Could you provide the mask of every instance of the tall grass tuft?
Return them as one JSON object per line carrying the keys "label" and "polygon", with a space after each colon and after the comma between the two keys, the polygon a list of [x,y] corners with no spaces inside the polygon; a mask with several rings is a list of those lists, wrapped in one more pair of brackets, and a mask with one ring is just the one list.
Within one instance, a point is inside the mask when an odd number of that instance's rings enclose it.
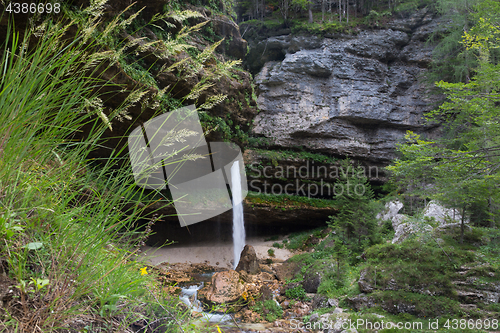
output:
{"label": "tall grass tuft", "polygon": [[[69,33],[76,25],[46,22],[43,27],[28,31],[22,36],[11,28],[3,47],[0,63],[0,281],[0,299],[3,303],[0,312],[0,331],[13,332],[47,332],[64,331],[87,332],[132,332],[130,324],[146,318],[149,323],[145,330],[151,332],[161,326],[160,332],[182,330],[184,311],[172,308],[177,304],[155,288],[155,275],[134,260],[142,235],[135,227],[139,209],[122,213],[124,205],[140,198],[141,193],[134,188],[132,173],[128,170],[114,169],[114,159],[110,158],[106,164],[93,169],[87,157],[112,119],[102,111],[93,90],[103,84],[98,75],[104,68],[88,65],[94,44],[81,32]],[[93,131],[83,143],[73,140],[73,135],[85,123],[92,124]]]}

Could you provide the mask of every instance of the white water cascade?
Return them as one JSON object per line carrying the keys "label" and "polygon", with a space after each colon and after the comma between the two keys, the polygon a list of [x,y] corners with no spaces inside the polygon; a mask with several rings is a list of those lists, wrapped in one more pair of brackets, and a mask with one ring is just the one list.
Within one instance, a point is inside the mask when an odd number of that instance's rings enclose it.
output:
{"label": "white water cascade", "polygon": [[239,164],[239,161],[235,161],[231,167],[231,186],[233,201],[233,244],[234,260],[233,267],[235,270],[239,262],[241,253],[245,245],[245,233],[243,213],[242,197],[241,180]]}

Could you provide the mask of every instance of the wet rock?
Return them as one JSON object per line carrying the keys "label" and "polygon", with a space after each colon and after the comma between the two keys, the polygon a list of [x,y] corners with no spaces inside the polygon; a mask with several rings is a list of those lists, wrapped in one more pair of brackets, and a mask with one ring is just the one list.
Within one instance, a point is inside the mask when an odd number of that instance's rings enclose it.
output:
{"label": "wet rock", "polygon": [[260,314],[257,313],[248,309],[246,309],[242,311],[237,313],[235,317],[238,319],[242,320],[244,322],[254,322],[252,323],[260,322],[262,319],[260,315]]}
{"label": "wet rock", "polygon": [[265,272],[272,275],[275,275],[275,273],[273,269],[267,265],[261,264],[259,264],[260,271]]}
{"label": "wet rock", "polygon": [[244,271],[252,275],[258,274],[260,271],[259,265],[255,250],[253,246],[246,244],[241,254],[240,260],[237,267],[236,266],[236,271]]}
{"label": "wet rock", "polygon": [[242,280],[247,283],[253,282],[252,281],[252,279],[246,271],[242,270],[238,272],[240,276],[241,280]]}
{"label": "wet rock", "polygon": [[242,282],[238,273],[232,269],[228,271],[218,272],[213,275],[210,285],[200,290],[199,297],[208,302],[219,304],[223,304],[239,300],[245,290],[245,286]]}

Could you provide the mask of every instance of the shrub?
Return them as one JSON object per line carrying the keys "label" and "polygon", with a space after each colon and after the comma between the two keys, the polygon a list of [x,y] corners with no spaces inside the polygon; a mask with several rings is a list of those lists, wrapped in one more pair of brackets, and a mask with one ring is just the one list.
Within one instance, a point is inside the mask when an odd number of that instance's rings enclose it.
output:
{"label": "shrub", "polygon": [[285,292],[285,296],[291,299],[297,299],[304,300],[306,297],[306,293],[302,285],[298,285],[294,287],[286,290]]}
{"label": "shrub", "polygon": [[258,313],[266,320],[270,322],[276,321],[277,319],[282,318],[283,314],[283,310],[279,304],[274,300],[267,300],[263,302],[262,301],[256,302],[256,304],[250,308],[252,310]]}

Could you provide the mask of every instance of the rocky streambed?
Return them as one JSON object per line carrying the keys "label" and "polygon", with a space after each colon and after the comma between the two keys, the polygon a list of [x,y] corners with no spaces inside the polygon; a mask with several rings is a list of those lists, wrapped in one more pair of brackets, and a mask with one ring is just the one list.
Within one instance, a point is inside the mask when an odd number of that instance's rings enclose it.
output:
{"label": "rocky streambed", "polygon": [[303,321],[303,317],[311,313],[315,308],[329,306],[338,313],[343,313],[341,308],[336,309],[338,302],[312,293],[304,294],[301,299],[288,297],[287,290],[295,288],[296,284],[288,283],[296,274],[299,264],[274,258],[259,258],[251,245],[246,245],[242,253],[238,267],[234,270],[206,263],[159,263],[153,268],[157,273],[166,291],[171,295],[180,297],[186,306],[191,308],[191,316],[199,319],[198,324],[203,325],[217,325],[225,332],[307,332],[305,328],[298,327]]}

